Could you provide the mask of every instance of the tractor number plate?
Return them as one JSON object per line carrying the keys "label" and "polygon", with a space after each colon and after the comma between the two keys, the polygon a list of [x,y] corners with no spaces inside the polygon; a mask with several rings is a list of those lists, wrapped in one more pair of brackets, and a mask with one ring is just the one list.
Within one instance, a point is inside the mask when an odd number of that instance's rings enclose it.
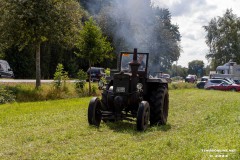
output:
{"label": "tractor number plate", "polygon": [[117,87],[116,90],[117,93],[121,93],[125,92],[125,87]]}

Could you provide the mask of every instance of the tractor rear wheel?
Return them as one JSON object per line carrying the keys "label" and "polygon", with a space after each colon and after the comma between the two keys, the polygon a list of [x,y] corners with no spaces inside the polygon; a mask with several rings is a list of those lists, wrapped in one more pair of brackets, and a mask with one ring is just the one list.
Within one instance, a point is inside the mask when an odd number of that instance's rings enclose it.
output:
{"label": "tractor rear wheel", "polygon": [[147,129],[149,122],[150,114],[150,110],[149,103],[146,101],[142,101],[139,105],[139,107],[137,113],[137,130],[141,131],[145,131]]}
{"label": "tractor rear wheel", "polygon": [[99,127],[102,117],[101,110],[101,103],[99,99],[100,98],[94,97],[93,97],[90,102],[89,104],[88,111],[88,119],[89,125],[94,125],[98,127]]}
{"label": "tractor rear wheel", "polygon": [[150,124],[153,125],[158,125],[156,124],[164,125],[166,124],[168,116],[169,104],[169,98],[168,89],[164,86],[159,86],[159,87],[152,91],[150,98],[150,107],[151,111],[150,118]]}

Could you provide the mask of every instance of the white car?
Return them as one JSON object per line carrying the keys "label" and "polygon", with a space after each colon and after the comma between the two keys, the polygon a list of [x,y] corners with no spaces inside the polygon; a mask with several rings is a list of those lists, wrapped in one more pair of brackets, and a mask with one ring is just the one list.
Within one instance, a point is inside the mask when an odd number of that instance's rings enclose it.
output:
{"label": "white car", "polygon": [[7,61],[3,60],[0,60],[0,78],[14,78],[14,74]]}

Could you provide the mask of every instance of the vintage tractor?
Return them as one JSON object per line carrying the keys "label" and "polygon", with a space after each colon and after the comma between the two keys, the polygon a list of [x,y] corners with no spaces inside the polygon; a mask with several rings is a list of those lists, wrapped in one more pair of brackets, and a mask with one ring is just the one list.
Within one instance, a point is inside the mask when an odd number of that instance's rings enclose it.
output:
{"label": "vintage tractor", "polygon": [[99,83],[99,88],[102,89],[102,98],[94,97],[90,101],[88,109],[88,121],[90,125],[99,126],[102,119],[104,123],[108,121],[115,122],[121,120],[136,121],[137,126],[137,130],[142,131],[146,130],[148,126],[150,120],[150,125],[165,125],[167,121],[168,115],[169,103],[168,84],[165,78],[154,78],[149,74],[148,69],[148,65],[149,53],[137,53],[137,49],[134,49],[134,52],[121,52],[118,62],[118,70],[112,70],[109,78],[108,83],[104,84],[102,80]]}

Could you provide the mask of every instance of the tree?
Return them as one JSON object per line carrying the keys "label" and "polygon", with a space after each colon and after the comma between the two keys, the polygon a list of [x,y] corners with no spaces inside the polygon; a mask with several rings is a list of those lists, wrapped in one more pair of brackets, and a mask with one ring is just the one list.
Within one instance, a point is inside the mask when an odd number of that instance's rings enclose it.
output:
{"label": "tree", "polygon": [[194,74],[198,76],[199,77],[203,76],[203,70],[204,72],[203,66],[204,68],[204,62],[201,60],[194,60],[188,63],[188,73],[190,74]]}
{"label": "tree", "polygon": [[34,70],[35,65],[35,61],[34,52],[33,48],[26,47],[20,51],[19,51],[17,47],[11,47],[4,52],[4,59],[7,60],[14,72],[14,77],[17,78],[23,78],[21,77],[33,79],[35,76],[35,68]]}
{"label": "tree", "polygon": [[156,68],[155,66],[159,66],[162,71],[167,71],[165,70],[171,69],[171,67],[174,61],[177,61],[180,55],[181,48],[180,46],[181,36],[180,34],[178,25],[175,25],[171,23],[171,15],[168,9],[154,8],[154,14],[156,19],[154,25],[154,32],[152,36],[155,37],[150,41],[149,45],[153,46],[152,47],[150,51],[155,56],[152,56],[150,60],[151,60],[152,64],[154,64],[154,68]]}
{"label": "tree", "polygon": [[41,47],[42,43],[47,41],[54,42],[58,42],[69,46],[73,44],[75,40],[75,36],[80,27],[81,21],[81,11],[79,3],[74,0],[26,0],[17,0],[13,1],[9,0],[1,0],[0,5],[0,15],[1,13],[0,22],[0,49],[16,46],[21,50],[27,46],[32,48],[35,50],[36,58],[36,89],[41,85],[41,78],[40,59]]}
{"label": "tree", "polygon": [[82,5],[83,7],[83,8],[87,10],[89,13],[94,14],[98,14],[103,7],[104,6],[109,5],[110,2],[111,4],[111,0],[80,0],[81,7]]}
{"label": "tree", "polygon": [[180,65],[173,64],[171,69],[168,70],[168,73],[170,73],[171,77],[175,77],[178,76],[182,77],[186,77],[188,73],[186,72],[188,72],[188,68],[183,67]]}
{"label": "tree", "polygon": [[[96,63],[98,63],[102,61],[106,58],[110,58],[112,57],[111,54],[109,54],[113,49],[110,44],[103,35],[101,29],[97,25],[93,18],[90,18],[89,21],[86,21],[85,24],[80,32],[78,36],[78,40],[77,41],[76,46],[78,49],[78,51],[76,53],[78,56],[83,58],[87,60],[90,68]],[[91,92],[91,74],[89,74],[89,95]]]}
{"label": "tree", "polygon": [[209,26],[203,26],[206,32],[207,32],[206,39],[206,44],[207,44],[209,48],[209,52],[206,56],[207,59],[211,60],[214,68],[215,68],[219,65],[221,65],[231,60],[236,61],[234,62],[240,63],[240,18],[236,16],[238,15],[233,14],[231,9],[227,9],[223,17],[216,17],[212,19],[211,20],[208,25]]}

